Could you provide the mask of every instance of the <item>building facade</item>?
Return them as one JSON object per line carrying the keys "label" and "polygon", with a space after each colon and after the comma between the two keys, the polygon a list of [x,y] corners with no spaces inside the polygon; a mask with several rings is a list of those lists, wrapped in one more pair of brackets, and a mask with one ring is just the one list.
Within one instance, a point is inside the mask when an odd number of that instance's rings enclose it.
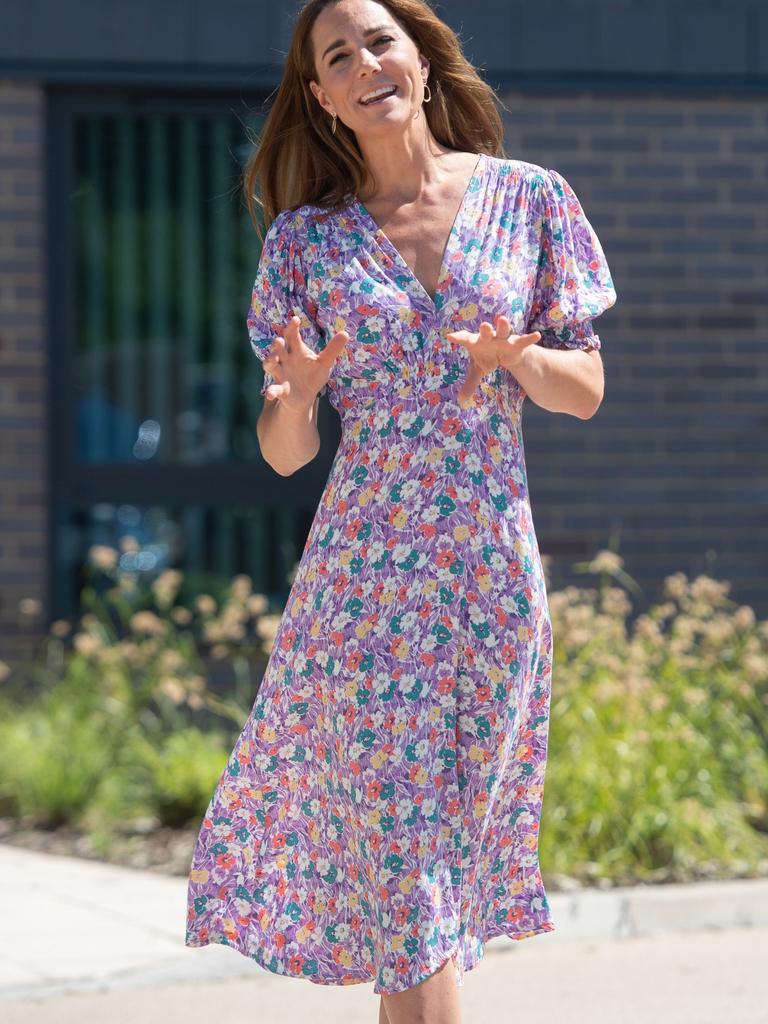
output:
{"label": "building facade", "polygon": [[[0,658],[10,662],[31,649],[52,620],[75,612],[88,547],[135,538],[122,552],[124,568],[152,575],[168,565],[185,569],[198,589],[242,571],[275,600],[286,594],[339,438],[338,416],[321,402],[322,452],[308,467],[284,479],[262,462],[255,437],[260,371],[246,339],[245,315],[260,250],[237,190],[242,165],[280,77],[297,4],[168,2],[48,3],[5,6],[0,17]],[[733,599],[768,613],[768,346],[768,203],[768,8],[752,3],[544,3],[492,2],[479,4],[433,3],[503,103],[507,155],[559,170],[575,189],[604,246],[619,299],[598,321],[607,388],[600,411],[588,422],[525,405],[526,460],[539,545],[551,568],[551,586],[586,582],[578,568],[601,548],[615,549],[640,587],[636,611],[658,598],[663,577],[677,571],[729,580]]]}

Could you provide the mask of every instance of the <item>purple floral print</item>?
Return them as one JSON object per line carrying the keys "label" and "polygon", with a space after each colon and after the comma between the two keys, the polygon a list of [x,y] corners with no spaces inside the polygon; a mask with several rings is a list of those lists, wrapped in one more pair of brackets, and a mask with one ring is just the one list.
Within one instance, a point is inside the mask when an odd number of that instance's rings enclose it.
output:
{"label": "purple floral print", "polygon": [[323,391],[341,417],[342,437],[300,560],[258,696],[212,796],[200,829],[189,877],[186,946],[226,943],[274,973],[322,984],[374,983],[374,992],[391,994],[415,986],[455,955],[458,981],[482,959],[486,941],[503,934],[519,940],[554,929],[538,862],[552,672],[552,633],[544,579],[528,493],[521,421],[525,393],[513,374],[501,367],[481,382],[472,407],[462,410],[456,397],[467,371],[469,354],[444,336],[506,314],[516,335],[541,329],[541,345],[562,349],[602,347],[591,321],[617,299],[601,244],[568,182],[557,172],[526,162],[480,155],[448,239],[435,296],[430,296],[362,204],[352,196],[335,212],[309,205],[279,213],[266,235],[246,322],[251,346],[260,360],[293,313],[300,315],[303,341],[319,352],[338,329],[351,336]]}

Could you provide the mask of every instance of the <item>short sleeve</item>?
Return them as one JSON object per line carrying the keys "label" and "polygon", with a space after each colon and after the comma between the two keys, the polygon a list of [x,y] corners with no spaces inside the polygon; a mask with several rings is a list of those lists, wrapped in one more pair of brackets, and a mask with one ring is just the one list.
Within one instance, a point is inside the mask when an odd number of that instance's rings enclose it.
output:
{"label": "short sleeve", "polygon": [[544,169],[530,177],[531,194],[529,200],[533,232],[538,235],[539,257],[526,332],[541,331],[540,345],[550,348],[569,349],[601,348],[601,342],[592,325],[592,319],[615,304],[617,296],[609,268],[601,244],[574,191],[564,177],[556,171]]}
{"label": "short sleeve", "polygon": [[[306,292],[306,277],[301,256],[301,246],[295,227],[295,211],[285,210],[274,219],[265,235],[247,317],[248,336],[254,353],[263,364],[275,336],[282,332],[293,315],[301,316],[300,329],[304,342],[315,351],[322,349],[321,332],[313,316]],[[264,396],[267,389],[276,379],[263,369],[263,380],[260,395]],[[328,386],[324,386],[319,394],[325,394]]]}

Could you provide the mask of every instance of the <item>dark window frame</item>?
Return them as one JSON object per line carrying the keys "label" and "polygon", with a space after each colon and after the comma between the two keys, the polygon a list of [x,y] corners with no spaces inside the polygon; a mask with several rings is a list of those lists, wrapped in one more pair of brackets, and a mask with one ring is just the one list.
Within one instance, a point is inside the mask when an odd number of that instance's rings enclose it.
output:
{"label": "dark window frame", "polygon": [[[275,588],[267,595],[273,600],[285,600],[289,587],[284,581],[290,568],[290,551],[300,555],[341,437],[340,419],[327,401],[320,402],[319,425],[322,442],[320,452],[312,462],[289,477],[281,477],[261,458],[240,462],[214,460],[198,464],[79,462],[76,453],[73,373],[75,341],[73,242],[75,227],[70,198],[75,186],[75,130],[77,117],[90,114],[115,116],[151,113],[211,115],[231,111],[244,122],[248,113],[261,108],[269,90],[247,95],[228,89],[223,92],[136,87],[100,87],[97,93],[87,86],[48,87],[46,112],[47,300],[48,515],[47,585],[52,618],[73,614],[70,578],[63,579],[61,546],[73,514],[100,503],[176,508],[186,504],[223,510],[237,506],[291,511],[289,519],[295,525],[290,538],[276,536]],[[253,430],[261,408],[260,401],[253,407]],[[243,310],[243,344],[248,343]]]}

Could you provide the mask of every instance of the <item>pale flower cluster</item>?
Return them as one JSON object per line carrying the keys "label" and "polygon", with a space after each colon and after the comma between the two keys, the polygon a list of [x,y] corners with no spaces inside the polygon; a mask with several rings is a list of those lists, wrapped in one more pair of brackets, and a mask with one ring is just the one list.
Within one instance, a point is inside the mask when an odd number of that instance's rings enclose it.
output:
{"label": "pale flower cluster", "polygon": [[[234,706],[209,690],[204,658],[212,663],[231,661],[250,701],[257,689],[258,677],[249,682],[242,674],[264,665],[282,616],[267,613],[269,605],[266,595],[254,592],[250,575],[235,575],[220,602],[209,593],[196,594],[189,607],[179,601],[185,578],[183,571],[168,568],[159,573],[149,585],[143,584],[135,571],[126,571],[123,557],[141,550],[137,538],[127,535],[120,539],[119,548],[96,544],[88,550],[88,568],[112,586],[94,588],[88,606],[74,623],[61,618],[50,623],[46,661],[49,672],[82,673],[83,680],[93,679],[111,708],[128,707],[152,697],[172,708],[211,709],[236,720],[242,718],[246,709]],[[38,599],[24,598],[17,605],[22,618],[38,617],[43,609]],[[0,661],[0,683],[10,676],[11,668]],[[241,655],[244,651],[261,653],[261,660]]]}

